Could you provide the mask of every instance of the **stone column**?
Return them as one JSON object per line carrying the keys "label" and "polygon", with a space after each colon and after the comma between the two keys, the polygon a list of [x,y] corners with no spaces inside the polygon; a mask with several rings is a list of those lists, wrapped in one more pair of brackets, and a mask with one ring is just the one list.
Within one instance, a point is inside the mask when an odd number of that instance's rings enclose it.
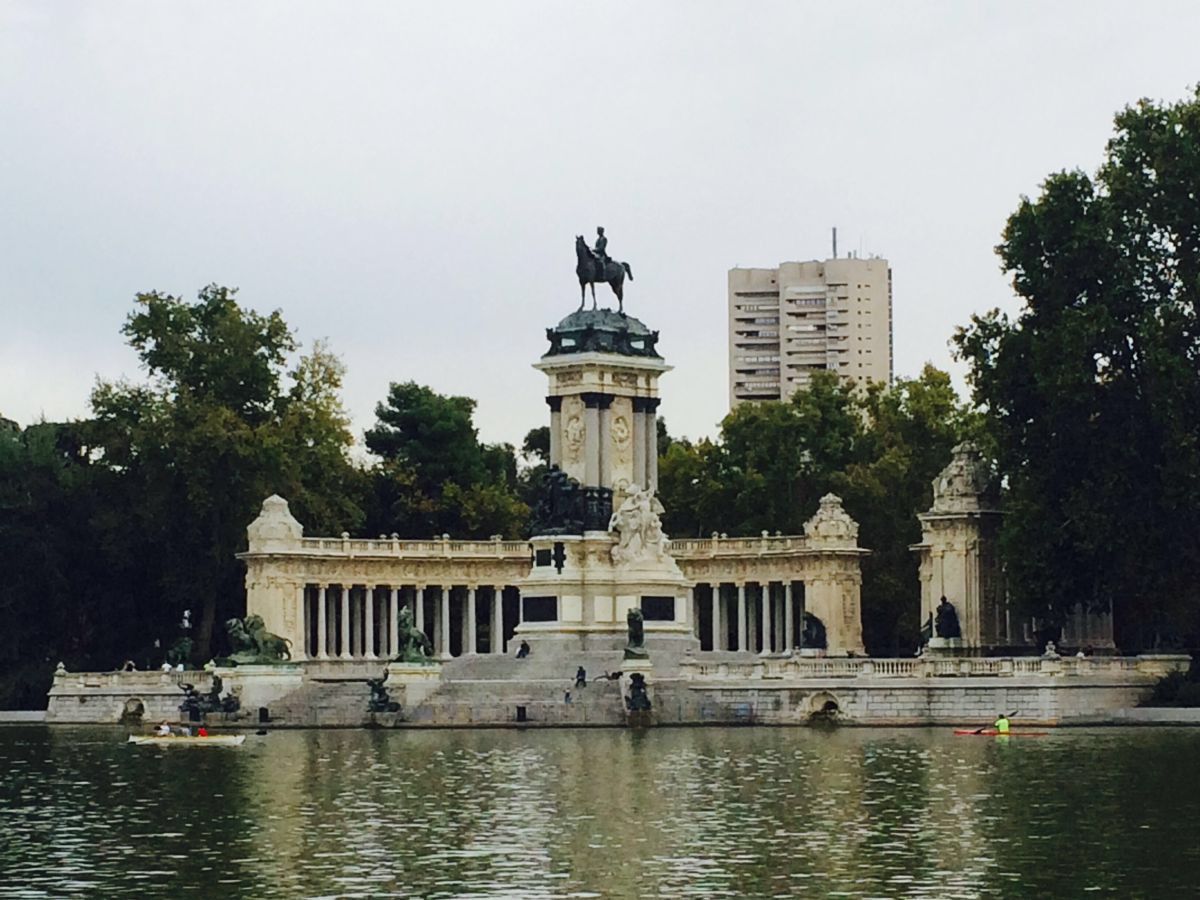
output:
{"label": "stone column", "polygon": [[466,639],[464,647],[464,655],[474,655],[477,651],[476,593],[477,589],[474,585],[468,586],[466,608]]}
{"label": "stone column", "polygon": [[779,590],[771,589],[775,599],[775,653],[780,653],[784,652],[784,642],[786,639],[784,636],[784,586],[780,585]]}
{"label": "stone column", "polygon": [[546,401],[551,410],[549,460],[551,465],[561,466],[562,461],[561,456],[561,431],[562,427],[561,414],[562,396],[548,396]]}
{"label": "stone column", "polygon": [[450,646],[450,597],[452,586],[443,585],[441,590],[440,607],[440,646],[439,651],[442,659],[451,659]]}
{"label": "stone column", "polygon": [[393,584],[390,591],[389,622],[389,632],[387,656],[391,658],[396,656],[399,642],[398,622],[399,606],[399,596],[400,588]]}
{"label": "stone column", "polygon": [[327,619],[328,615],[327,596],[327,587],[324,583],[318,586],[317,607],[317,659],[328,659],[328,646]]}
{"label": "stone column", "polygon": [[425,585],[417,585],[414,589],[414,600],[415,604],[414,615],[414,623],[416,628],[421,632],[425,632],[424,609],[424,595]]}
{"label": "stone column", "polygon": [[746,597],[746,587],[744,582],[738,582],[737,587],[737,631],[736,636],[737,650],[742,651],[747,649],[747,620]]}
{"label": "stone column", "polygon": [[657,491],[658,465],[657,440],[657,418],[656,411],[661,402],[659,398],[647,398],[646,425],[646,486]]}
{"label": "stone column", "polygon": [[720,621],[721,617],[720,604],[720,583],[712,583],[711,588],[711,646],[713,651],[721,650],[720,639]]}
{"label": "stone column", "polygon": [[341,650],[339,654],[339,659],[350,659],[350,592],[353,587],[342,584],[340,588],[341,612]]}
{"label": "stone column", "polygon": [[644,443],[645,437],[643,406],[644,398],[634,397],[632,401],[632,439],[631,450],[633,457],[633,481],[641,488],[646,487],[646,477]]}
{"label": "stone column", "polygon": [[496,642],[495,613],[495,587],[491,585],[491,591],[487,598],[483,600],[488,625],[489,643],[487,654],[489,655],[495,652],[494,646]]}
{"label": "stone column", "polygon": [[497,636],[493,641],[492,653],[504,653],[504,587],[502,583],[493,588],[492,601],[492,634]]}
{"label": "stone column", "polygon": [[784,628],[784,639],[782,647],[783,652],[790,652],[793,648],[793,644],[794,626],[795,622],[793,605],[792,582],[789,580],[784,583],[784,601],[785,605],[784,614],[785,623]]}
{"label": "stone column", "polygon": [[759,583],[758,601],[759,607],[759,622],[761,634],[761,643],[760,654],[767,655],[771,649],[771,624],[772,620],[770,606],[770,587],[769,583]]}
{"label": "stone column", "polygon": [[364,604],[365,626],[363,657],[367,659],[376,659],[376,654],[374,649],[375,637],[375,585],[365,585],[364,590]]}
{"label": "stone column", "polygon": [[598,402],[598,418],[599,480],[598,485],[611,487],[613,479],[612,474],[613,455],[611,451],[612,444],[611,431],[611,405],[615,395],[604,393],[597,394]]}
{"label": "stone column", "polygon": [[349,618],[350,630],[350,638],[349,649],[351,658],[361,657],[362,651],[362,618],[360,610],[360,598],[356,596],[354,588],[352,585],[349,592],[349,601],[350,614]]}
{"label": "stone column", "polygon": [[581,395],[585,405],[584,419],[585,429],[584,451],[585,457],[585,486],[600,486],[600,453],[601,437],[599,419],[600,394],[592,392],[586,392]]}
{"label": "stone column", "polygon": [[733,610],[731,605],[733,600],[728,596],[721,596],[721,584],[717,584],[716,588],[717,594],[719,618],[719,649],[726,651],[730,649],[730,621]]}

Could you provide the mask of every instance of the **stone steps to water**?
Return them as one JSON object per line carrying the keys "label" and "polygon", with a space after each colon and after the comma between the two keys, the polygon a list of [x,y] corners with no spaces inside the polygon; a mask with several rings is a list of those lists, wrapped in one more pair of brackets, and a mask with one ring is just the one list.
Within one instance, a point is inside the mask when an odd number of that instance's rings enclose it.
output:
{"label": "stone steps to water", "polygon": [[271,722],[295,726],[360,725],[370,721],[367,705],[370,695],[369,687],[365,680],[308,680],[298,689],[269,708]]}
{"label": "stone steps to water", "polygon": [[[621,725],[624,720],[624,704],[620,683],[616,681],[589,681],[586,687],[575,687],[570,680],[561,679],[525,681],[465,680],[445,682],[436,692],[414,708],[405,711],[405,719],[415,723],[432,722],[449,725],[512,725],[524,721],[531,725]],[[519,709],[524,711],[522,721]]]}
{"label": "stone steps to water", "polygon": [[583,665],[589,680],[597,678],[608,672],[621,671],[624,653],[617,651],[579,651],[567,653],[535,653],[524,659],[517,659],[513,656],[500,656],[478,655],[458,657],[443,664],[442,679],[447,682],[462,680],[535,681],[556,680],[573,683],[577,668]]}

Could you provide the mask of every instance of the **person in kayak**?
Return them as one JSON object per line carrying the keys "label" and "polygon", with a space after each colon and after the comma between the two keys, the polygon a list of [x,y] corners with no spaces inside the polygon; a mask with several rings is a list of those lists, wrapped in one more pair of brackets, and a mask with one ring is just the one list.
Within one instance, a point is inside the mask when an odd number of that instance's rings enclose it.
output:
{"label": "person in kayak", "polygon": [[1000,713],[993,725],[998,734],[1008,734],[1010,730],[1010,722],[1008,718],[1004,713]]}

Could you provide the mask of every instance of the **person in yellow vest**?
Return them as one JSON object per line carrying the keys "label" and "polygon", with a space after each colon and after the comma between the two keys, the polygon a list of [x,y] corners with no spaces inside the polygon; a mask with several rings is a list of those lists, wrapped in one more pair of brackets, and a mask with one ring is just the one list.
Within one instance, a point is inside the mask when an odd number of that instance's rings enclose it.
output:
{"label": "person in yellow vest", "polygon": [[1008,734],[1010,729],[1010,722],[1008,718],[1004,713],[1000,713],[994,723],[994,727],[998,734]]}

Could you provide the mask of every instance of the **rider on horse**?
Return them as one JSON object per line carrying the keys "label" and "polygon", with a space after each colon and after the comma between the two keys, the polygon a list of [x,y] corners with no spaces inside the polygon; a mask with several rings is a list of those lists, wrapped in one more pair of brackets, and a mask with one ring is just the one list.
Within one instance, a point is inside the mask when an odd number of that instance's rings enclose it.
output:
{"label": "rider on horse", "polygon": [[594,253],[596,264],[597,279],[602,281],[605,280],[607,266],[609,259],[606,250],[608,240],[605,236],[603,227],[597,227],[598,236],[595,244]]}

